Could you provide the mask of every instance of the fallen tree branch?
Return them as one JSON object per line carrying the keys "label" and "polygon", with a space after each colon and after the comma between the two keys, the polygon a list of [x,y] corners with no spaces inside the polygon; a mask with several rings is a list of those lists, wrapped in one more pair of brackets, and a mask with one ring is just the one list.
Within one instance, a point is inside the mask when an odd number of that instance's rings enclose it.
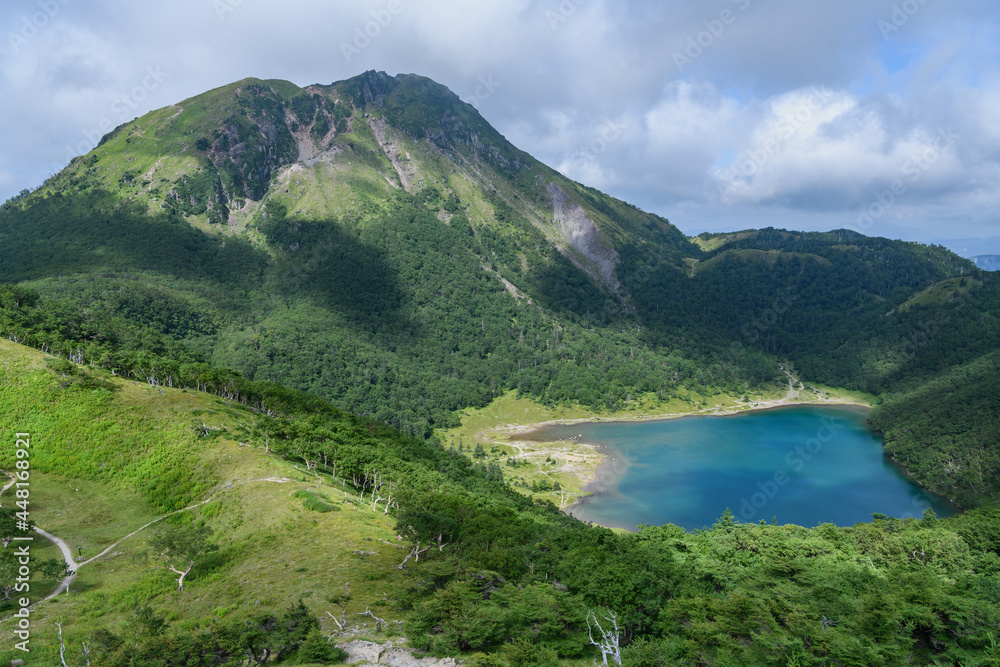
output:
{"label": "fallen tree branch", "polygon": [[338,627],[338,630],[343,631],[346,626],[346,621],[345,617],[346,609],[342,609],[341,616],[339,620],[330,611],[325,613],[332,618]]}
{"label": "fallen tree branch", "polygon": [[377,542],[378,541],[385,544],[393,547],[398,549],[403,548],[402,546],[388,541],[381,538],[378,538]]}
{"label": "fallen tree branch", "polygon": [[381,627],[386,625],[387,621],[378,617],[371,612],[370,608],[366,608],[366,611],[356,615],[369,616],[374,619],[376,623],[375,628],[376,632],[380,630]]}

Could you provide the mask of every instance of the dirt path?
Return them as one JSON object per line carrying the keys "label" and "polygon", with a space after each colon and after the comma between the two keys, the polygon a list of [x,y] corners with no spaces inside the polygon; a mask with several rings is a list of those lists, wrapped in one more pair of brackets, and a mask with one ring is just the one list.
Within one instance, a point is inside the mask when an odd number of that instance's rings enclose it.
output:
{"label": "dirt path", "polygon": [[[37,603],[44,602],[57,596],[68,589],[80,568],[102,557],[110,552],[124,541],[153,525],[176,514],[194,509],[214,500],[220,494],[238,484],[261,482],[288,483],[291,479],[282,477],[270,477],[266,478],[251,479],[225,483],[213,494],[204,500],[184,508],[171,512],[151,521],[126,535],[96,555],[82,562],[75,561],[71,550],[64,540],[44,530],[36,525],[34,531],[52,542],[58,547],[62,554],[70,574],[60,582],[56,589]],[[0,471],[10,477],[11,481],[0,490],[0,497],[14,484],[16,479],[13,474],[7,471]]]}
{"label": "dirt path", "polygon": [[[779,363],[778,365],[780,370],[785,374],[788,379],[789,387],[786,395],[783,400],[786,402],[793,402],[798,401],[802,391],[805,390],[805,385],[790,371],[786,367],[784,363]],[[798,386],[796,389],[796,382]]]}
{"label": "dirt path", "polygon": [[[54,543],[60,550],[70,574],[62,580],[56,589],[48,596],[43,601],[55,596],[66,590],[74,577],[78,566],[73,559],[71,550],[65,542],[60,538],[42,529],[36,525],[34,531]],[[0,498],[15,483],[16,479],[13,473],[6,471],[0,471],[11,479],[0,491]]]}
{"label": "dirt path", "polygon": [[56,589],[42,600],[43,602],[58,595],[69,588],[70,584],[75,577],[79,566],[74,560],[70,549],[64,540],[55,536],[35,525],[35,532],[53,542],[61,551],[70,574],[62,580],[60,582]]}
{"label": "dirt path", "polygon": [[235,483],[229,481],[221,487],[216,493],[202,501],[181,509],[171,512],[151,521],[123,537],[96,555],[78,564],[77,569],[94,561],[108,553],[124,541],[149,527],[174,515],[197,508],[210,502],[219,496],[218,495],[238,484],[267,481],[267,482],[286,483],[291,480],[287,478],[281,478],[272,477],[268,478],[261,478],[249,480],[241,480]]}
{"label": "dirt path", "polygon": [[15,483],[16,477],[11,473],[4,471],[2,471],[10,477],[10,481],[0,490],[0,497]]}

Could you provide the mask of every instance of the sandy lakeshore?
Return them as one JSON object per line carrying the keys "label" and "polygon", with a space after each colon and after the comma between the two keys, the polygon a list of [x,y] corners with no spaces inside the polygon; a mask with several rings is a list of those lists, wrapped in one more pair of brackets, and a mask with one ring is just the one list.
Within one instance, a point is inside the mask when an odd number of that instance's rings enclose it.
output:
{"label": "sandy lakeshore", "polygon": [[652,396],[640,397],[614,413],[601,413],[579,406],[545,406],[511,392],[495,400],[488,406],[463,411],[461,426],[441,432],[442,443],[457,450],[471,452],[475,446],[481,445],[489,459],[503,466],[504,478],[534,496],[550,500],[565,511],[571,511],[581,498],[616,492],[617,483],[630,465],[618,453],[596,443],[584,442],[582,435],[570,431],[559,434],[560,440],[544,432],[545,427],[592,423],[638,422],[658,421],[697,416],[725,416],[795,406],[843,406],[868,411],[872,397],[859,393],[804,384],[789,369],[781,365],[788,384],[764,396],[740,397],[729,395],[704,396],[689,392],[663,399]]}
{"label": "sandy lakeshore", "polygon": [[569,440],[550,440],[544,436],[544,429],[550,426],[592,423],[613,423],[658,421],[697,416],[731,416],[798,406],[841,406],[867,412],[871,407],[862,402],[841,397],[827,397],[817,394],[803,400],[803,388],[799,388],[792,395],[773,400],[753,401],[725,407],[712,407],[687,411],[678,411],[604,417],[596,416],[580,418],[555,419],[529,424],[507,424],[498,426],[477,434],[486,441],[506,444],[525,455],[526,449],[540,447],[558,457],[563,463],[561,470],[572,474],[579,479],[579,491],[562,494],[560,507],[571,515],[583,498],[616,493],[617,482],[622,478],[630,464],[615,448],[599,443],[589,443],[576,438]]}

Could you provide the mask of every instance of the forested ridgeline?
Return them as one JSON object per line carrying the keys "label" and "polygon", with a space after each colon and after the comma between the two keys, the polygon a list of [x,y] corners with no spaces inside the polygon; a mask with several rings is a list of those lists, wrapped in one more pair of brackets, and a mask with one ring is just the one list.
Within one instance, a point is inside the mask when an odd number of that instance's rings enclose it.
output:
{"label": "forested ridgeline", "polygon": [[884,433],[887,453],[911,475],[931,490],[950,498],[964,508],[1000,500],[1000,352],[992,352],[974,361],[951,369],[914,389],[892,394],[870,414],[870,422]]}
{"label": "forested ridgeline", "polygon": [[[265,207],[259,227],[272,250],[270,255],[235,237],[211,237],[168,216],[151,218],[142,211],[96,192],[69,197],[51,197],[34,206],[0,212],[0,229],[7,237],[0,271],[3,280],[26,281],[54,303],[65,303],[62,315],[77,323],[113,316],[169,335],[217,365],[235,369],[248,379],[280,382],[321,395],[343,406],[426,438],[434,427],[453,423],[456,408],[483,405],[512,388],[545,403],[572,402],[596,409],[618,408],[644,392],[668,399],[680,393],[746,392],[779,378],[774,358],[748,347],[724,358],[717,352],[729,348],[715,339],[678,333],[670,347],[651,348],[624,308],[547,243],[539,231],[513,212],[517,233],[528,240],[517,244],[514,233],[473,227],[462,213],[445,224],[434,217],[438,199],[399,193],[389,213],[367,218],[313,222],[287,218],[281,204]],[[82,346],[102,344],[101,334],[79,339],[74,326],[40,325]],[[25,335],[46,317],[35,302],[21,313]],[[515,297],[504,286],[501,275],[523,290]],[[96,350],[85,353],[87,362],[101,362]]]}
{"label": "forested ridgeline", "polygon": [[653,339],[659,332],[682,330],[696,322],[719,337],[735,337],[737,351],[746,346],[790,360],[801,379],[866,392],[879,397],[869,422],[886,435],[887,452],[924,486],[969,508],[997,497],[1000,486],[1000,393],[997,386],[996,357],[1000,348],[1000,277],[980,270],[942,248],[862,236],[850,231],[802,234],[770,229],[723,235],[704,235],[698,239],[709,248],[705,258],[694,264],[688,275],[670,266],[635,274],[636,302],[646,305],[640,316],[648,321],[647,336]]}
{"label": "forested ridgeline", "polygon": [[[595,409],[616,408],[647,391],[662,398],[723,391],[739,395],[779,379],[775,358],[792,359],[801,378],[882,395],[891,402],[1000,348],[998,278],[968,268],[949,252],[912,244],[863,237],[762,231],[770,245],[791,244],[762,257],[760,248],[715,247],[691,276],[668,262],[630,273],[638,260],[623,259],[623,285],[632,288],[633,311],[612,299],[545,241],[515,210],[506,212],[513,231],[474,228],[460,212],[444,225],[432,213],[448,203],[429,190],[415,197],[401,193],[379,217],[320,222],[291,219],[280,204],[266,206],[259,225],[271,255],[238,238],[213,238],[169,216],[155,219],[99,193],[47,199],[25,210],[13,208],[0,214],[0,224],[13,242],[3,246],[5,274],[49,295],[45,300],[30,291],[5,299],[3,335],[145,381],[256,396],[252,384],[286,383],[422,437],[455,420],[455,409],[483,405],[512,388],[543,403],[578,403]],[[935,410],[876,410],[872,423],[888,434],[889,452],[925,486],[969,508],[996,494],[998,404],[988,373],[963,384],[963,392],[934,393]],[[498,275],[522,290],[520,299],[507,292]]]}
{"label": "forested ridgeline", "polygon": [[908,300],[942,281],[967,276],[960,289],[963,293],[983,279],[984,273],[946,249],[866,236],[845,229],[827,233],[792,232],[768,228],[731,234],[705,235],[695,238],[709,249],[682,268],[668,262],[653,262],[639,254],[624,256],[621,273],[651,337],[679,330],[712,335],[762,349],[767,353],[793,359],[812,380],[877,393],[885,387],[879,378],[862,378],[864,359],[849,358],[868,340],[875,339],[877,349],[892,349],[895,323],[888,315],[899,316]]}

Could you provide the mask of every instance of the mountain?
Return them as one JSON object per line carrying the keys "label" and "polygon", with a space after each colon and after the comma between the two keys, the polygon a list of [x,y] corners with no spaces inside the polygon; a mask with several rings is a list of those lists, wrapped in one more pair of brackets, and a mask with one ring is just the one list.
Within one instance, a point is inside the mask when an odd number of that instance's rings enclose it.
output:
{"label": "mountain", "polygon": [[995,271],[1000,270],[1000,255],[979,255],[970,258],[973,263],[979,268],[986,271]]}
{"label": "mountain", "polygon": [[[236,368],[251,378],[278,380],[334,398],[338,403],[425,436],[463,405],[481,405],[512,388],[546,399],[614,406],[639,393],[673,391],[647,369],[666,365],[680,378],[695,381],[690,358],[647,351],[635,333],[609,329],[607,324],[635,309],[620,286],[622,260],[653,256],[677,264],[699,250],[666,221],[571,182],[512,147],[469,106],[441,86],[415,76],[390,77],[372,72],[345,82],[302,90],[285,82],[242,81],[148,115],[114,130],[96,148],[29,196],[6,204],[1,231],[7,240],[1,280],[27,281],[46,295],[77,298],[135,318],[185,340],[216,363]],[[777,371],[773,368],[738,381],[753,386]],[[623,368],[614,387],[603,381],[613,366]],[[638,351],[643,364],[621,363]]]}
{"label": "mountain", "polygon": [[[943,352],[936,344],[911,347],[912,327],[950,330],[934,309],[972,308],[975,300],[956,297],[995,289],[988,275],[942,247],[867,237],[855,232],[801,233],[770,229],[685,237],[668,221],[567,179],[513,146],[450,90],[423,77],[367,72],[350,80],[301,88],[285,81],[243,80],[143,116],[110,132],[95,149],[35,190],[5,203],[0,212],[0,281],[17,282],[92,319],[98,313],[121,317],[182,342],[191,358],[236,370],[247,380],[285,383],[424,439],[457,422],[456,409],[484,405],[511,390],[547,405],[574,403],[596,410],[618,409],[638,399],[698,401],[721,393],[740,397],[785,382],[777,363],[791,360],[807,380],[887,396],[996,350],[993,310],[966,332],[977,342]],[[175,367],[162,357],[154,373],[169,383],[197,384],[193,365]],[[85,357],[110,369],[122,364],[91,338]],[[954,447],[974,451],[986,436],[979,429]],[[963,468],[995,479],[982,456]],[[954,499],[957,487],[931,487]]]}
{"label": "mountain", "polygon": [[[325,635],[406,639],[441,656],[464,653],[476,664],[525,665],[594,658],[594,620],[616,628],[634,664],[961,663],[996,651],[998,527],[995,504],[1000,492],[1000,279],[942,247],[867,237],[847,230],[811,234],[771,228],[686,237],[666,220],[569,180],[511,145],[471,107],[445,88],[420,76],[368,72],[350,80],[302,88],[285,81],[245,79],[125,123],[51,179],[0,207],[0,365],[0,421],[7,432],[37,432],[38,522],[94,553],[157,518],[165,527],[82,569],[76,595],[43,605],[49,660],[55,662],[55,611],[65,612],[70,646],[86,642],[108,664],[216,663],[323,654]],[[869,421],[885,434],[887,452],[916,480],[971,511],[949,520],[889,518],[847,528],[737,524],[729,514],[701,534],[663,525],[626,536],[582,524],[556,509],[551,490],[520,494],[496,453],[466,456],[440,446],[441,429],[460,423],[459,410],[519,396],[549,408],[568,406],[604,415],[636,405],[697,410],[717,400],[747,400],[787,389],[786,369],[807,383],[867,393],[875,405]],[[183,593],[168,565],[192,568]],[[86,527],[68,512],[85,493]],[[2,468],[17,466],[9,447]]]}
{"label": "mountain", "polygon": [[400,193],[421,194],[449,218],[461,208],[474,226],[496,221],[496,233],[505,238],[527,222],[600,283],[614,286],[615,242],[656,243],[660,251],[690,252],[690,242],[666,221],[581,187],[513,147],[473,109],[444,87],[423,77],[372,72],[337,84],[300,89],[288,82],[244,80],[149,114],[110,132],[90,155],[77,160],[43,189],[43,193],[105,190],[154,212],[172,212],[198,227],[223,226],[239,232],[260,221],[265,204],[283,205],[290,221],[361,217],[382,210]]}
{"label": "mountain", "polygon": [[980,255],[1000,253],[1000,237],[995,236],[984,238],[968,238],[943,240],[938,243],[945,246],[961,256],[969,258]]}

